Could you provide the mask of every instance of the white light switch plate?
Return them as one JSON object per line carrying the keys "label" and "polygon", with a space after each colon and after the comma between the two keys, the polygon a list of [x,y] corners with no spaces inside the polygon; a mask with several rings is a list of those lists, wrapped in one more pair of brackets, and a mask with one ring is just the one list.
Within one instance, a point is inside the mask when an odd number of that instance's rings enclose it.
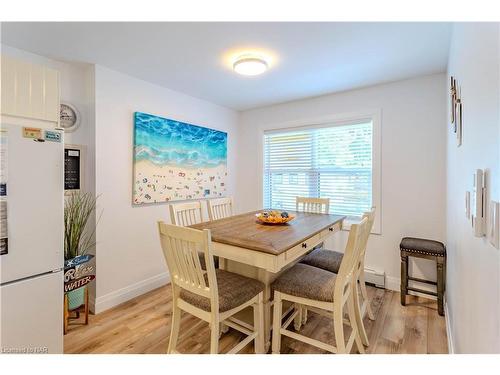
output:
{"label": "white light switch plate", "polygon": [[490,216],[488,233],[489,241],[495,248],[500,249],[500,227],[499,222],[500,210],[500,206],[499,202],[491,201],[490,210]]}

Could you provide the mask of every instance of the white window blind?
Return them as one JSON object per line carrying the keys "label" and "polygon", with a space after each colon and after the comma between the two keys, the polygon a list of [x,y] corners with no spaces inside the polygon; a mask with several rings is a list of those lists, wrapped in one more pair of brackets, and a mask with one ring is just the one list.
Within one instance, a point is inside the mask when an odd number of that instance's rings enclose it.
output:
{"label": "white window blind", "polygon": [[330,198],[330,212],[352,218],[358,218],[372,207],[372,161],[373,129],[372,120],[344,125],[326,126],[301,130],[265,133],[264,140],[264,207],[287,210],[294,210],[296,196]]}

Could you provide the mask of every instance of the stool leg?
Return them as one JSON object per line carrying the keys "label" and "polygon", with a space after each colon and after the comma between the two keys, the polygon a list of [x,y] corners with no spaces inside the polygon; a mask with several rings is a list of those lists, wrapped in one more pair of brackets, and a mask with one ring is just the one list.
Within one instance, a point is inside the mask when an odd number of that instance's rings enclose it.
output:
{"label": "stool leg", "polygon": [[64,294],[64,305],[63,316],[64,322],[63,329],[63,333],[66,334],[68,330],[69,309],[68,303],[68,299],[66,294]]}
{"label": "stool leg", "polygon": [[88,325],[89,317],[89,302],[88,287],[86,287],[85,292],[85,325]]}
{"label": "stool leg", "polygon": [[444,293],[444,285],[445,281],[444,276],[444,270],[443,257],[438,257],[437,260],[437,286],[438,308],[438,314],[442,316],[444,315],[444,305],[443,301]]}
{"label": "stool leg", "polygon": [[402,254],[401,259],[401,305],[405,306],[406,304],[406,299],[408,284],[408,256],[403,256]]}
{"label": "stool leg", "polygon": [[444,275],[444,283],[443,281],[444,288],[444,292],[446,292],[447,280],[447,266],[446,255],[443,260],[444,264],[443,263]]}

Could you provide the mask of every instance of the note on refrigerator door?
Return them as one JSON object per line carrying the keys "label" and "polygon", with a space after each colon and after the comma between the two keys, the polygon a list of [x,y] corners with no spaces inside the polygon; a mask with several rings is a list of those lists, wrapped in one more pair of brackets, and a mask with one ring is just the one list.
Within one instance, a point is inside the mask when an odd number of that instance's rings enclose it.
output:
{"label": "note on refrigerator door", "polygon": [[0,129],[0,255],[4,255],[8,253],[8,235],[7,210],[7,194],[8,160],[8,144],[7,131],[4,129]]}
{"label": "note on refrigerator door", "polygon": [[8,253],[8,241],[7,218],[7,201],[5,197],[1,197],[3,198],[0,198],[0,255],[4,255]]}
{"label": "note on refrigerator door", "polygon": [[8,143],[7,130],[3,129],[0,129],[0,186],[0,196],[7,196],[7,186],[8,164],[7,156],[8,148]]}

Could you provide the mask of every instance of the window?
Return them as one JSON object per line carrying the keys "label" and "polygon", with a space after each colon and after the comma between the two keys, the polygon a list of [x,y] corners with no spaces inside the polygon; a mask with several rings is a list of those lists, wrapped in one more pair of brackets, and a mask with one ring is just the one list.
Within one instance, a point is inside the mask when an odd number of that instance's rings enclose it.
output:
{"label": "window", "polygon": [[378,158],[379,152],[377,142],[378,133],[374,127],[374,117],[339,123],[333,122],[311,127],[264,132],[264,207],[288,210],[295,210],[295,196],[330,198],[330,213],[348,216],[349,220],[357,219],[374,205],[378,207],[379,193]]}

